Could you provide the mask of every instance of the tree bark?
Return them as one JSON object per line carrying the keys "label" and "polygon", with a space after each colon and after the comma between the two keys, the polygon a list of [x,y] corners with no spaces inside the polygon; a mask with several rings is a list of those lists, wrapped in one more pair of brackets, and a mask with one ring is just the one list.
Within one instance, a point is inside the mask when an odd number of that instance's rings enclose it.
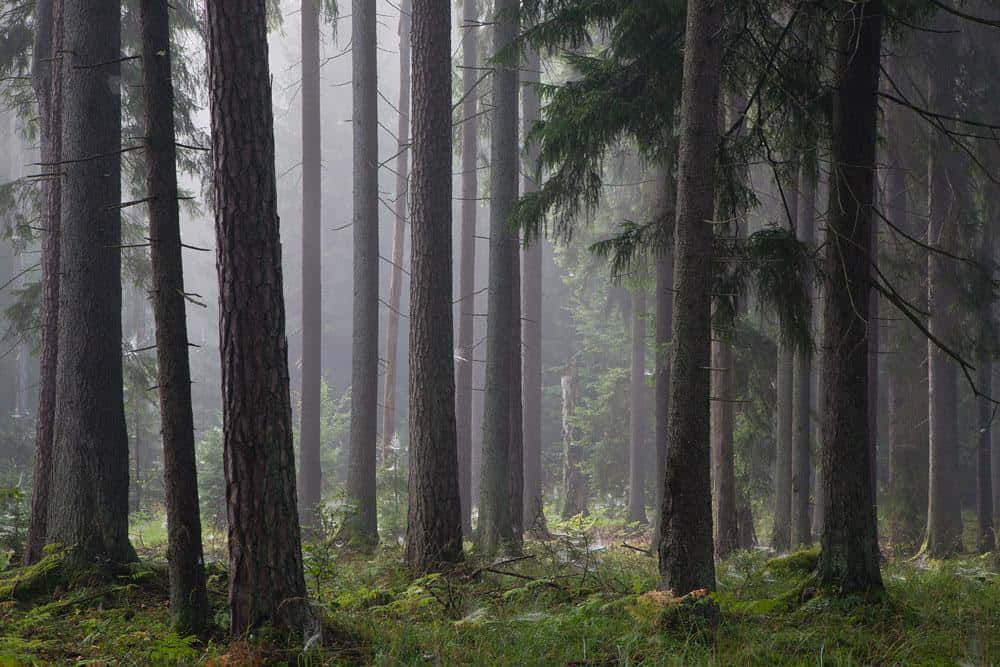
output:
{"label": "tree bark", "polygon": [[322,137],[320,103],[320,13],[319,0],[301,0],[302,108],[302,356],[299,466],[299,507],[303,526],[315,526],[322,493],[321,441],[322,309],[321,239],[322,219]]}
{"label": "tree bark", "polygon": [[[810,351],[797,350],[794,356],[792,410],[792,468],[791,543],[793,547],[807,546],[812,543],[810,508],[810,493],[812,428],[810,415],[812,407],[812,360]],[[797,217],[796,234],[799,241],[811,248],[814,244],[815,208],[815,179],[809,166],[803,161],[800,170],[798,193],[799,212]],[[815,304],[815,295],[812,287],[813,277],[810,265],[804,278],[807,284],[811,301]]]}
{"label": "tree bark", "polygon": [[631,350],[631,400],[630,423],[629,464],[629,483],[627,513],[627,521],[632,522],[647,523],[646,510],[645,478],[644,474],[646,442],[646,398],[645,374],[646,292],[641,288],[632,293]]}
{"label": "tree bark", "polygon": [[519,542],[523,537],[523,508],[524,486],[522,378],[521,303],[520,249],[518,231],[513,231],[511,258],[511,299],[512,309],[510,340],[509,344],[511,356],[510,399],[509,417],[510,423],[510,443],[508,452],[509,498],[511,521],[515,537]]}
{"label": "tree bark", "polygon": [[824,316],[823,494],[825,507],[817,583],[844,595],[882,589],[874,498],[872,493],[868,409],[868,293],[871,283],[871,259],[868,253],[872,240],[877,101],[883,6],[882,0],[865,0],[856,8],[845,12],[838,30],[833,106],[832,145],[833,170],[829,202],[826,266],[842,266],[842,270],[828,272]]}
{"label": "tree bark", "polygon": [[208,620],[208,605],[203,564],[188,343],[178,202],[169,16],[167,0],[141,0],[140,19],[144,78],[143,95],[146,112],[147,195],[150,199],[149,205],[154,316],[156,324],[156,342],[168,532],[168,561],[170,609],[174,624],[184,634],[202,631]]}
{"label": "tree bark", "polygon": [[577,397],[576,361],[572,359],[568,362],[561,380],[562,408],[562,418],[561,427],[563,443],[563,498],[564,502],[562,514],[563,519],[568,519],[581,514],[588,514],[587,504],[589,492],[586,477],[582,469],[583,459],[581,448],[576,442],[576,431],[574,423]]}
{"label": "tree bark", "polygon": [[711,314],[712,217],[715,195],[715,165],[718,148],[718,116],[721,58],[724,39],[722,33],[723,7],[712,0],[689,0],[686,20],[681,105],[676,229],[675,284],[672,331],[673,348],[663,498],[660,520],[659,569],[664,587],[680,594],[699,588],[715,589],[710,470],[709,413]]}
{"label": "tree bark", "polygon": [[346,527],[349,539],[366,550],[378,542],[376,503],[376,458],[377,422],[379,269],[377,67],[376,4],[374,0],[353,0],[352,10],[353,108],[353,191],[354,277],[352,352],[352,387],[349,468],[346,492],[350,515]]}
{"label": "tree bark", "polygon": [[[537,535],[544,535],[548,533],[544,513],[541,454],[542,364],[542,238],[537,238],[524,247],[522,257],[522,312],[521,333],[523,356],[522,380],[524,476],[523,513],[525,529]],[[527,52],[524,76],[525,85],[522,90],[522,113],[525,138],[540,117],[540,101],[537,86],[540,79],[540,59],[537,50]],[[536,142],[528,142],[525,148],[525,163],[523,189],[525,193],[537,191],[538,187],[535,177],[538,149]]]}
{"label": "tree bark", "polygon": [[398,104],[397,147],[395,192],[396,196],[394,214],[395,220],[392,244],[392,264],[390,268],[389,305],[387,315],[386,370],[383,392],[382,459],[386,463],[389,459],[389,449],[396,431],[395,419],[397,388],[400,310],[403,276],[402,269],[405,241],[409,171],[411,57],[411,0],[400,0],[399,35],[400,90]]}
{"label": "tree bark", "polygon": [[477,82],[478,43],[478,23],[479,14],[476,0],[464,0],[461,26],[463,63],[462,145],[461,161],[462,183],[458,348],[460,352],[456,367],[456,413],[459,471],[463,533],[468,537],[472,536],[471,514],[473,489],[472,471],[473,467],[472,447],[473,433],[473,373],[475,352],[474,341],[474,318],[476,298],[475,278],[476,230],[479,185],[477,155],[478,136],[477,97],[473,88]]}
{"label": "tree bark", "polygon": [[739,531],[735,484],[733,439],[734,377],[733,366],[735,362],[732,345],[715,337],[712,342],[711,349],[712,387],[711,422],[713,485],[713,519],[715,554],[718,559],[725,559],[739,548]]}
{"label": "tree bark", "polygon": [[409,505],[405,549],[406,560],[411,569],[423,572],[462,559],[462,535],[455,407],[452,287],[451,71],[450,0],[417,0],[413,6],[414,161],[411,240],[410,406]]}
{"label": "tree bark", "polygon": [[[518,135],[517,123],[518,77],[516,65],[497,63],[494,70],[494,106],[491,151],[490,248],[489,271],[489,302],[486,346],[487,352],[482,465],[479,520],[479,539],[481,552],[488,558],[503,549],[519,549],[513,528],[510,495],[511,389],[515,379],[511,335],[514,325],[514,296],[511,270],[516,234],[507,223],[517,197],[518,163],[517,157]],[[511,15],[518,10],[517,0],[496,0],[497,19],[494,28],[494,53],[500,53],[517,38],[518,23]]]}
{"label": "tree bark", "polygon": [[[51,486],[58,339],[60,264],[61,178],[49,177],[42,181],[41,218],[42,235],[40,260],[42,276],[41,315],[41,347],[39,355],[39,395],[36,422],[35,452],[30,520],[27,533],[24,560],[27,566],[42,558],[47,535],[49,497]],[[53,60],[55,53],[62,53],[63,28],[62,15],[62,0],[36,0],[34,20],[36,27],[33,54],[33,83],[38,101],[41,162],[52,166],[61,161],[62,101],[62,77],[60,60]],[[56,173],[59,168],[51,166],[42,170]]]}
{"label": "tree bark", "polygon": [[121,344],[120,214],[121,98],[119,89],[121,17],[119,4],[89,0],[64,0],[64,57],[61,62],[62,110],[60,164],[48,166],[62,174],[61,200],[59,314],[52,474],[46,540],[74,546],[72,561],[83,566],[101,562],[120,563],[136,559],[128,538],[128,444],[123,403]]}
{"label": "tree bark", "polygon": [[306,599],[297,504],[279,230],[274,162],[274,144],[265,1],[240,3],[239,12],[229,0],[207,1],[207,39],[218,272],[223,413],[224,462],[229,532],[229,594],[230,634],[239,637],[266,624],[299,636],[317,632],[314,618]]}

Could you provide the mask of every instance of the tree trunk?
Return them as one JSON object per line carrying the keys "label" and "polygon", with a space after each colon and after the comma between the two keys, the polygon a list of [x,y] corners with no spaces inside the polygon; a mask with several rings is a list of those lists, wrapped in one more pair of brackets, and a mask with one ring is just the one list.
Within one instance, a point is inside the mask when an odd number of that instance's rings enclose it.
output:
{"label": "tree trunk", "polygon": [[453,364],[452,251],[451,118],[450,0],[417,1],[413,12],[414,154],[410,309],[409,502],[405,549],[406,563],[420,573],[462,559],[462,533],[458,465]]}
{"label": "tree trunk", "polygon": [[353,185],[354,283],[352,350],[352,386],[349,468],[346,493],[350,514],[346,528],[350,539],[365,550],[378,542],[376,503],[376,460],[378,380],[379,235],[378,204],[377,74],[376,5],[375,0],[353,0],[352,11],[353,107]]}
{"label": "tree trunk", "polygon": [[[812,360],[810,352],[798,350],[794,355],[792,410],[792,468],[791,543],[793,547],[807,546],[812,543],[810,508],[810,493],[812,428],[810,415],[812,407]],[[811,248],[814,244],[815,208],[815,179],[809,166],[803,161],[800,170],[798,193],[799,212],[797,218],[796,233],[799,241]],[[812,289],[813,276],[810,266],[804,278],[807,284],[811,301],[815,304],[815,296]]]}
{"label": "tree trunk", "polygon": [[119,90],[121,17],[119,4],[92,0],[65,0],[63,4],[65,32],[62,83],[61,165],[49,167],[61,173],[60,275],[54,435],[47,540],[74,546],[72,559],[76,564],[119,563],[136,559],[128,538],[128,439],[124,415],[121,353],[120,204],[121,99]]}
{"label": "tree trunk", "polygon": [[[480,548],[485,557],[491,557],[501,549],[519,549],[513,528],[510,501],[510,464],[512,386],[515,381],[511,335],[514,327],[514,296],[511,271],[516,234],[509,226],[508,220],[517,198],[518,162],[518,131],[517,127],[518,73],[515,64],[497,63],[494,72],[494,106],[491,151],[490,255],[489,266],[489,300],[487,334],[487,355],[479,525]],[[518,23],[512,15],[518,7],[516,0],[496,0],[497,19],[494,28],[494,53],[501,53],[517,37]]]}
{"label": "tree trunk", "polygon": [[722,32],[723,7],[713,0],[689,0],[686,22],[681,109],[676,228],[675,287],[672,334],[673,346],[663,497],[660,521],[659,570],[664,587],[680,594],[699,588],[715,589],[711,495],[709,424],[709,375],[711,327],[712,218],[715,195],[715,165],[718,148],[718,114],[721,59],[724,38]]}
{"label": "tree trunk", "polygon": [[322,176],[320,90],[320,9],[318,0],[301,0],[302,108],[302,352],[299,468],[299,507],[303,526],[314,526],[322,492],[321,446],[322,302],[321,243]]}
{"label": "tree trunk", "polygon": [[179,221],[169,19],[167,0],[142,0],[140,8],[146,118],[147,196],[151,198],[149,205],[154,316],[156,324],[157,360],[168,531],[170,608],[174,624],[184,634],[201,631],[208,621],[208,606],[203,561],[186,318],[181,238]]}
{"label": "tree trunk", "polygon": [[225,477],[229,534],[229,592],[230,634],[239,637],[266,624],[299,635],[317,631],[305,593],[296,490],[276,187],[270,74],[268,70],[267,23],[264,1],[245,3],[235,13],[229,0],[207,1],[207,41],[218,271]]}
{"label": "tree trunk", "polygon": [[411,0],[401,0],[400,8],[399,33],[400,88],[398,104],[399,114],[397,132],[396,180],[395,221],[392,244],[392,266],[390,266],[389,306],[387,314],[386,369],[383,391],[382,456],[383,463],[389,461],[389,449],[396,431],[395,412],[397,391],[399,322],[403,275],[402,268],[405,240],[409,172],[411,44]]}
{"label": "tree trunk", "polygon": [[576,442],[574,421],[575,417],[577,394],[577,384],[575,360],[571,359],[568,363],[561,379],[562,409],[563,469],[563,496],[564,504],[562,514],[563,519],[568,519],[581,514],[586,515],[588,511],[587,506],[589,492],[586,477],[582,469],[583,461],[583,454],[580,447]]}
{"label": "tree trunk", "polygon": [[479,14],[476,0],[464,0],[462,22],[463,81],[461,170],[462,182],[458,349],[459,357],[456,367],[456,413],[459,471],[463,533],[468,537],[472,536],[471,514],[473,490],[472,472],[473,468],[472,446],[473,434],[473,371],[476,350],[474,346],[474,318],[476,298],[475,280],[476,230],[479,185],[477,155],[478,136],[477,97],[473,89],[477,81]]}
{"label": "tree trunk", "polygon": [[510,340],[511,364],[509,417],[510,421],[510,443],[508,452],[509,496],[511,519],[515,538],[520,541],[523,537],[523,508],[524,486],[522,383],[521,302],[520,250],[519,235],[515,230],[513,235],[511,253],[511,295],[512,311]]}
{"label": "tree trunk", "polygon": [[733,446],[734,357],[732,345],[727,341],[714,338],[711,347],[712,390],[711,423],[714,514],[713,518],[715,553],[719,560],[725,559],[737,549],[739,544],[739,532],[733,459],[734,455]]}
{"label": "tree trunk", "polygon": [[646,510],[645,478],[644,474],[646,442],[646,398],[645,374],[646,292],[641,288],[632,293],[631,352],[631,400],[630,421],[629,478],[627,521],[632,522],[647,523]]}
{"label": "tree trunk", "polygon": [[857,248],[871,249],[873,227],[872,214],[876,144],[876,117],[883,0],[865,0],[856,9],[845,11],[838,32],[833,105],[832,160],[834,170],[830,189],[826,265],[843,268],[827,273],[824,316],[824,347],[823,473],[824,517],[818,573],[818,583],[845,595],[882,588],[868,431],[868,294],[871,283],[871,257]]}
{"label": "tree trunk", "polygon": [[[542,491],[541,434],[542,385],[542,238],[537,238],[524,248],[522,256],[522,311],[521,334],[523,355],[522,384],[524,475],[523,513],[525,529],[537,535],[547,534]],[[540,117],[540,102],[537,84],[540,79],[540,60],[538,51],[527,52],[524,76],[525,85],[522,90],[522,113],[525,138]],[[525,146],[525,164],[523,186],[525,194],[538,190],[535,173],[539,147],[532,141]]]}
{"label": "tree trunk", "polygon": [[63,29],[61,0],[37,0],[34,19],[36,27],[33,57],[33,83],[38,101],[41,161],[47,165],[41,171],[53,174],[42,181],[41,216],[42,237],[40,262],[42,275],[41,316],[41,347],[39,355],[39,396],[37,412],[32,504],[24,557],[25,564],[30,565],[42,558],[48,530],[48,509],[51,484],[58,339],[58,317],[60,270],[61,178],[54,174],[59,170],[54,165],[61,160],[62,102],[62,87],[61,60],[52,60],[54,53],[62,53]]}

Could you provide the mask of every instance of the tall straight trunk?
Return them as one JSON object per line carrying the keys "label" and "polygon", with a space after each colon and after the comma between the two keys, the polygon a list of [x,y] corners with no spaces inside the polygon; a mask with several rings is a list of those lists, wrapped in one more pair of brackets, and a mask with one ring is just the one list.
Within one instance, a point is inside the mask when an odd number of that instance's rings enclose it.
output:
{"label": "tall straight trunk", "polygon": [[121,96],[117,84],[120,74],[120,4],[93,0],[63,0],[64,54],[61,64],[62,90],[61,156],[59,166],[52,169],[62,174],[61,200],[59,313],[52,471],[46,540],[74,546],[72,561],[84,565],[101,562],[118,563],[136,559],[128,538],[128,443],[123,402],[120,253]]}
{"label": "tall straight trunk", "polygon": [[523,536],[523,505],[524,483],[522,378],[521,301],[520,249],[519,234],[515,231],[513,235],[511,254],[511,298],[512,309],[510,341],[511,362],[509,419],[510,423],[510,441],[508,453],[509,497],[511,520],[516,539],[520,540]]}
{"label": "tall straight trunk", "polygon": [[167,0],[141,0],[140,19],[144,78],[143,95],[146,112],[147,195],[151,199],[149,204],[154,318],[156,323],[157,362],[168,530],[170,611],[175,625],[183,633],[199,632],[208,622],[208,606],[203,564],[187,330],[186,323],[181,236],[179,222],[169,17]]}
{"label": "tall straight trunk", "polygon": [[655,390],[655,438],[654,442],[655,474],[654,518],[650,549],[655,552],[660,541],[661,515],[663,500],[666,452],[669,427],[669,400],[671,369],[671,351],[674,291],[674,261],[673,228],[675,204],[673,175],[669,172],[672,165],[658,167],[656,174],[656,181],[661,190],[657,213],[668,233],[667,243],[656,256]]}
{"label": "tall straight trunk", "polygon": [[733,444],[734,374],[733,370],[734,358],[732,345],[727,341],[714,338],[711,345],[712,401],[710,409],[713,481],[713,519],[715,554],[718,559],[724,559],[739,548],[739,531],[733,459],[734,455]]}
{"label": "tall straight trunk", "polygon": [[216,262],[219,282],[220,341],[223,414],[224,463],[229,533],[229,594],[230,634],[239,637],[266,624],[296,634],[315,633],[315,620],[306,599],[297,505],[281,257],[274,162],[274,144],[265,1],[242,3],[240,12],[233,12],[230,0],[207,1],[207,46],[215,194]]}
{"label": "tall straight trunk", "polygon": [[456,413],[459,471],[463,533],[468,537],[472,536],[471,510],[473,502],[473,458],[472,454],[473,428],[473,373],[475,352],[474,340],[476,232],[479,182],[478,178],[477,147],[478,141],[477,96],[474,91],[477,80],[478,44],[478,9],[476,0],[463,0],[462,29],[463,86],[461,171],[462,179],[458,347],[460,355],[456,365]]}
{"label": "tall straight trunk", "polygon": [[[494,70],[494,106],[491,151],[490,247],[486,377],[479,524],[480,549],[488,558],[503,549],[518,549],[517,539],[513,529],[510,496],[511,388],[515,379],[511,335],[514,325],[514,297],[511,268],[516,247],[516,232],[510,227],[509,218],[517,197],[518,181],[518,130],[517,126],[518,76],[516,65],[498,62]],[[514,16],[518,7],[516,0],[496,0],[497,17],[494,26],[494,53],[500,53],[517,38],[518,24]]]}
{"label": "tall straight trunk", "polygon": [[[810,493],[812,428],[810,415],[812,407],[812,359],[809,351],[797,350],[793,362],[792,430],[791,529],[791,546],[808,546],[812,541],[810,517]],[[815,179],[809,166],[804,161],[800,167],[798,193],[799,212],[797,218],[796,233],[798,240],[809,247],[813,247],[815,240]],[[815,302],[812,286],[813,276],[810,266],[804,278],[808,287],[810,299]]]}
{"label": "tall straight trunk", "polygon": [[646,463],[646,398],[645,375],[646,293],[644,289],[639,289],[632,294],[631,349],[631,369],[630,386],[631,400],[630,423],[629,464],[629,482],[627,512],[627,520],[631,522],[647,523],[644,467]]}
{"label": "tall straight trunk", "polygon": [[409,503],[405,549],[406,562],[415,571],[427,571],[462,559],[462,535],[455,409],[455,384],[453,368],[452,248],[451,109],[452,94],[450,0],[422,0],[413,5],[414,161],[411,237],[412,241],[410,308]]}
{"label": "tall straight trunk", "polygon": [[[991,481],[993,512],[994,518],[1000,517],[1000,428],[991,428]],[[992,386],[996,387],[1000,387],[1000,363],[993,362],[992,367],[992,371],[993,377]]]}
{"label": "tall straight trunk", "polygon": [[378,156],[376,4],[374,0],[353,0],[352,11],[353,111],[352,118],[353,140],[353,282],[352,385],[350,443],[346,495],[350,513],[347,528],[349,538],[365,549],[377,543],[376,478],[379,283]]}
{"label": "tall straight trunk", "polygon": [[[523,355],[522,360],[523,443],[524,473],[523,513],[525,529],[538,534],[547,534],[542,492],[541,433],[542,384],[542,241],[539,237],[525,246],[522,255],[522,279],[521,292],[522,310],[521,333]],[[522,115],[525,138],[540,117],[540,101],[537,86],[540,79],[540,59],[537,50],[527,52],[522,93]],[[526,194],[538,190],[535,172],[538,155],[538,147],[535,142],[528,142],[525,148],[525,161],[523,189]]]}
{"label": "tall straight trunk", "polygon": [[689,0],[687,9],[680,117],[680,142],[677,197],[674,316],[672,332],[673,348],[663,498],[660,521],[659,570],[664,587],[682,594],[698,588],[715,589],[711,495],[709,424],[709,376],[711,325],[712,218],[715,195],[715,165],[718,148],[718,117],[721,59],[724,38],[722,34],[723,7],[712,0]]}
{"label": "tall straight trunk", "polygon": [[[877,516],[878,481],[877,451],[878,445],[879,380],[880,376],[880,304],[878,292],[874,290],[869,290],[869,316],[868,349],[869,356],[868,371],[868,422],[871,475],[872,497],[876,507]],[[878,267],[878,232],[875,228],[872,233],[871,254],[872,262]],[[873,194],[873,206],[877,206],[877,189]]]}
{"label": "tall straight trunk", "polygon": [[992,394],[992,370],[990,360],[981,357],[977,373],[977,389],[985,395],[977,399],[978,415],[977,468],[976,500],[977,514],[977,552],[986,553],[994,550],[996,542],[994,534],[992,506],[991,451],[991,441],[992,421],[994,414],[994,404],[988,399]]}
{"label": "tall straight trunk", "polygon": [[563,444],[563,504],[562,517],[568,519],[581,514],[586,515],[588,511],[587,505],[589,492],[587,480],[582,468],[583,462],[583,453],[576,441],[576,428],[574,423],[577,399],[577,384],[575,360],[571,359],[568,363],[561,379],[562,413],[561,428]]}
{"label": "tall straight trunk", "polygon": [[[924,549],[930,557],[942,558],[961,551],[962,524],[959,485],[959,451],[957,413],[957,370],[949,356],[928,339],[929,475],[928,510]],[[954,194],[953,179],[961,178],[954,153],[948,138],[935,136],[928,154],[929,211],[927,238],[929,246],[948,252],[956,251],[958,232],[956,224],[958,201]],[[928,256],[928,331],[946,345],[955,345],[958,339],[957,323],[951,310],[957,301],[956,290],[957,279],[954,260],[932,251]],[[946,54],[928,63],[928,105],[943,114],[954,110],[954,79],[957,74],[955,55]],[[939,16],[934,25],[946,29],[956,24],[945,16]]]}
{"label": "tall straight trunk", "polygon": [[871,288],[871,258],[862,249],[872,248],[877,101],[883,8],[882,0],[865,0],[854,10],[846,10],[838,29],[831,139],[833,173],[830,187],[826,265],[843,268],[827,273],[824,315],[824,348],[823,472],[824,516],[818,572],[818,584],[846,594],[882,589],[874,498],[872,491],[868,424],[868,293]]}
{"label": "tall straight trunk", "polygon": [[397,391],[399,322],[403,275],[402,268],[405,240],[409,172],[411,45],[411,0],[402,0],[400,5],[399,38],[400,88],[398,104],[397,147],[395,197],[395,220],[392,244],[392,263],[390,267],[389,306],[387,316],[386,359],[386,371],[383,390],[382,459],[388,461],[388,452],[396,431],[395,412]]}
{"label": "tall straight trunk", "polygon": [[35,40],[33,52],[33,83],[38,101],[41,161],[47,165],[41,169],[49,175],[42,181],[41,218],[42,235],[41,248],[42,291],[41,298],[41,347],[39,355],[39,396],[36,419],[35,455],[30,519],[27,534],[24,558],[25,564],[31,565],[42,557],[47,535],[49,497],[51,486],[58,334],[58,319],[60,268],[61,182],[56,165],[61,159],[62,106],[62,78],[60,61],[53,58],[55,53],[62,53],[63,28],[62,15],[62,0],[37,0],[35,8]]}
{"label": "tall straight trunk", "polygon": [[299,468],[299,507],[303,525],[312,527],[316,522],[315,513],[321,501],[322,476],[320,448],[321,414],[322,322],[321,228],[322,186],[320,88],[320,9],[318,0],[301,0],[302,112],[302,355]]}

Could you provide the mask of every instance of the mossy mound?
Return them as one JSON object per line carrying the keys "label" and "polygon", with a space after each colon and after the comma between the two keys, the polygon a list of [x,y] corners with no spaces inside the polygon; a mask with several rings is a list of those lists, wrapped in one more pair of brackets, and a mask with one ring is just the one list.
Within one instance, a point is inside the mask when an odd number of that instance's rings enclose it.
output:
{"label": "mossy mound", "polygon": [[5,572],[0,579],[0,601],[7,601],[28,602],[47,595],[60,587],[68,584],[69,572],[66,566],[66,550],[58,550],[48,555],[37,563]]}
{"label": "mossy mound", "polygon": [[820,554],[819,545],[808,549],[801,550],[787,555],[769,559],[764,566],[764,571],[780,578],[809,576],[817,570]]}

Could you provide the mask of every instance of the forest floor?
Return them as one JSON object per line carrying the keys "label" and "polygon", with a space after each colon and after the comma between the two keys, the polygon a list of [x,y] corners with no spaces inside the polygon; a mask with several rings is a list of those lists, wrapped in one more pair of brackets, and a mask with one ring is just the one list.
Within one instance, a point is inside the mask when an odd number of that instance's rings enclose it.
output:
{"label": "forest floor", "polygon": [[[306,544],[308,587],[317,607],[341,632],[331,645],[303,653],[300,647],[277,646],[259,637],[231,644],[226,637],[225,573],[218,564],[208,566],[210,594],[218,627],[205,637],[180,637],[169,628],[162,549],[146,544],[142,561],[112,583],[84,577],[69,582],[46,574],[45,568],[0,571],[0,665],[45,664],[181,664],[572,665],[792,665],[987,665],[1000,663],[1000,576],[995,555],[942,562],[898,561],[884,564],[885,597],[842,600],[810,594],[809,582],[817,551],[770,559],[764,550],[741,553],[718,567],[718,592],[707,598],[694,595],[680,599],[657,592],[656,559],[622,545],[605,531],[596,543],[591,532],[576,532],[546,541],[529,541],[522,556],[490,563],[470,561],[450,573],[413,579],[404,572],[399,547],[385,546],[372,556],[345,555],[334,540]],[[57,554],[42,563],[59,563]]]}

